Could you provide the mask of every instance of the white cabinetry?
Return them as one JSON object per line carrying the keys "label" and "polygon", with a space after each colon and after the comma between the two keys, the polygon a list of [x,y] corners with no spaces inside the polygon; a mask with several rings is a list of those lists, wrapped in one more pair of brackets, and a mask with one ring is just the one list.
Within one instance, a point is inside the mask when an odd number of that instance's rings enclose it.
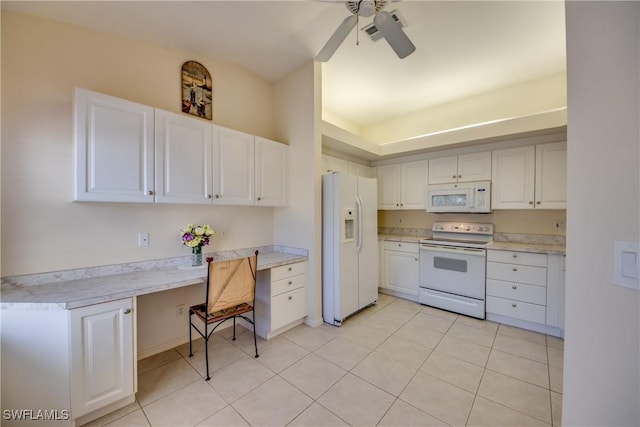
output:
{"label": "white cabinetry", "polygon": [[553,143],[499,150],[493,151],[492,182],[492,209],[566,209],[566,142]]}
{"label": "white cabinetry", "polygon": [[564,306],[564,289],[562,275],[562,256],[554,254],[533,253],[514,251],[495,250],[489,249],[487,253],[486,307],[487,319],[554,335],[562,335]]}
{"label": "white cabinetry", "polygon": [[75,182],[74,201],[107,201],[149,203],[154,202],[154,109],[147,106],[105,95],[77,88],[75,92],[74,114],[75,120]]}
{"label": "white cabinetry", "polygon": [[255,151],[256,205],[263,206],[285,206],[288,204],[289,188],[289,167],[288,146],[277,142],[258,137],[255,137]]}
{"label": "white cabinetry", "polygon": [[196,118],[165,111],[82,89],[76,89],[75,102],[75,201],[105,201],[122,202],[284,206],[288,203],[289,170],[287,145],[216,125]]}
{"label": "white cabinetry", "polygon": [[388,240],[384,242],[384,272],[385,276],[383,288],[400,293],[395,295],[407,297],[411,299],[417,301],[418,297],[419,255],[419,248],[418,243],[395,241]]}
{"label": "white cabinetry", "polygon": [[197,119],[157,109],[155,113],[156,159],[156,202],[167,203],[211,204],[212,192],[212,175],[213,171],[212,158],[212,124]]}
{"label": "white cabinetry", "polygon": [[134,367],[132,298],[129,298],[70,310],[71,344],[71,409],[74,419],[133,395],[135,372]]}
{"label": "white cabinetry", "polygon": [[261,337],[268,339],[291,327],[301,323],[307,314],[306,291],[306,262],[298,262],[258,272],[256,291],[256,305],[255,309],[256,323],[256,331]]}
{"label": "white cabinetry", "polygon": [[[134,299],[127,298],[120,300],[69,310],[44,307],[40,309],[2,309],[2,409],[28,409],[57,410],[61,420],[54,425],[80,425],[135,401],[136,375],[134,349]],[[24,421],[3,420],[3,425],[25,425]]]}
{"label": "white cabinetry", "polygon": [[378,192],[379,208],[387,210],[410,209],[425,209],[425,195],[427,179],[427,161],[418,161],[400,164],[382,166],[378,167]]}
{"label": "white cabinetry", "polygon": [[253,205],[255,201],[255,177],[254,154],[254,136],[249,134],[218,126],[214,126],[213,133],[213,161],[214,169],[213,182],[214,204],[229,205]]}
{"label": "white cabinetry", "polygon": [[437,184],[461,182],[484,181],[491,179],[491,152],[483,152],[454,156],[430,159],[428,160],[428,180],[429,184]]}
{"label": "white cabinetry", "polygon": [[375,177],[375,174],[370,166],[355,162],[324,154],[322,156],[322,162],[323,174],[334,172],[339,172],[352,175],[370,178],[371,177]]}

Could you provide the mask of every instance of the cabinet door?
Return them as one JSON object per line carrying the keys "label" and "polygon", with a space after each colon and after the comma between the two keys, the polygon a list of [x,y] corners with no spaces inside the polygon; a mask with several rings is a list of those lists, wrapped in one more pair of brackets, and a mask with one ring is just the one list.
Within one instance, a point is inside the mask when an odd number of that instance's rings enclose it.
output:
{"label": "cabinet door", "polygon": [[348,174],[368,178],[372,177],[371,176],[371,168],[368,166],[353,162],[348,162],[347,166]]}
{"label": "cabinet door", "polygon": [[412,295],[413,296],[418,296],[418,283],[419,267],[418,254],[392,251],[386,250],[385,255],[386,287],[390,289]]}
{"label": "cabinet door", "polygon": [[428,184],[437,184],[457,182],[458,166],[458,160],[457,156],[450,156],[441,158],[429,159],[428,164]]}
{"label": "cabinet door", "polygon": [[255,137],[255,144],[256,201],[258,206],[286,206],[288,202],[289,176],[288,146],[277,142],[258,137]]}
{"label": "cabinet door", "polygon": [[477,153],[462,155],[458,156],[458,173],[457,178],[459,182],[486,181],[491,180],[491,152],[480,152],[482,153]]}
{"label": "cabinet door", "polygon": [[212,183],[211,124],[197,119],[160,110],[156,110],[155,117],[156,155],[156,201],[166,203],[179,203],[212,204]]}
{"label": "cabinet door", "polygon": [[566,190],[567,152],[566,143],[561,142],[559,143],[543,144],[536,146],[536,167],[535,192],[536,208],[545,209],[566,209],[566,204],[567,194]]}
{"label": "cabinet door", "polygon": [[133,304],[132,298],[70,310],[71,352],[71,410],[74,418],[78,417],[134,394],[133,316],[132,312]]}
{"label": "cabinet door", "polygon": [[214,204],[239,205],[254,205],[255,186],[254,175],[254,136],[237,131],[217,126],[214,126],[213,146],[214,182]]}
{"label": "cabinet door", "polygon": [[400,183],[400,170],[399,165],[378,166],[378,192],[379,208],[382,209],[391,210],[400,209],[400,199],[399,195]]}
{"label": "cabinet door", "polygon": [[534,181],[535,147],[531,146],[510,149],[498,150],[493,151],[492,166],[492,209],[532,209],[534,206]]}
{"label": "cabinet door", "polygon": [[109,96],[77,88],[75,92],[74,114],[75,118],[75,184],[74,201],[97,201],[154,203],[154,111],[151,107]]}
{"label": "cabinet door", "polygon": [[323,167],[323,174],[334,172],[348,173],[348,163],[346,160],[327,155],[322,155]]}
{"label": "cabinet door", "polygon": [[401,209],[426,209],[425,199],[426,195],[427,171],[427,161],[419,161],[417,162],[405,163],[401,165],[401,196],[400,205]]}

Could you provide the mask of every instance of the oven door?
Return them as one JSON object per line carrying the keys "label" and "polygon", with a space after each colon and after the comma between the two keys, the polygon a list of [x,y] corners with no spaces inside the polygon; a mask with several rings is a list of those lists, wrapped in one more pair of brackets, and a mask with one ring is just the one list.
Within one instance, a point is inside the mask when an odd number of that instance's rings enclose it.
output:
{"label": "oven door", "polygon": [[485,284],[486,250],[478,248],[455,247],[428,243],[420,243],[420,287],[483,300],[485,299]]}

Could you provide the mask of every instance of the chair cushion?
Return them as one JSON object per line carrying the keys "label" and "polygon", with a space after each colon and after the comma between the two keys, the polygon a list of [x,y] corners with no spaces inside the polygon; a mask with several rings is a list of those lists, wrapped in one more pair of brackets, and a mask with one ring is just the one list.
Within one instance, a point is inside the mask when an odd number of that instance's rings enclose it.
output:
{"label": "chair cushion", "polygon": [[242,314],[253,311],[253,307],[247,303],[244,303],[228,308],[214,312],[206,316],[206,304],[201,304],[190,307],[191,311],[199,317],[203,322],[205,321],[209,323],[215,322],[223,320]]}

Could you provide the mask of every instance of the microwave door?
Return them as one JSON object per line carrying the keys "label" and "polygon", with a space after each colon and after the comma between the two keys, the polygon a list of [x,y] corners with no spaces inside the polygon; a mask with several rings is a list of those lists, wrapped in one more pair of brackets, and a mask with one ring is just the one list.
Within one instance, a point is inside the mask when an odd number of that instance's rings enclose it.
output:
{"label": "microwave door", "polygon": [[455,191],[447,190],[430,190],[428,193],[428,204],[427,211],[432,212],[468,212],[473,206],[473,193],[468,189],[456,189]]}

